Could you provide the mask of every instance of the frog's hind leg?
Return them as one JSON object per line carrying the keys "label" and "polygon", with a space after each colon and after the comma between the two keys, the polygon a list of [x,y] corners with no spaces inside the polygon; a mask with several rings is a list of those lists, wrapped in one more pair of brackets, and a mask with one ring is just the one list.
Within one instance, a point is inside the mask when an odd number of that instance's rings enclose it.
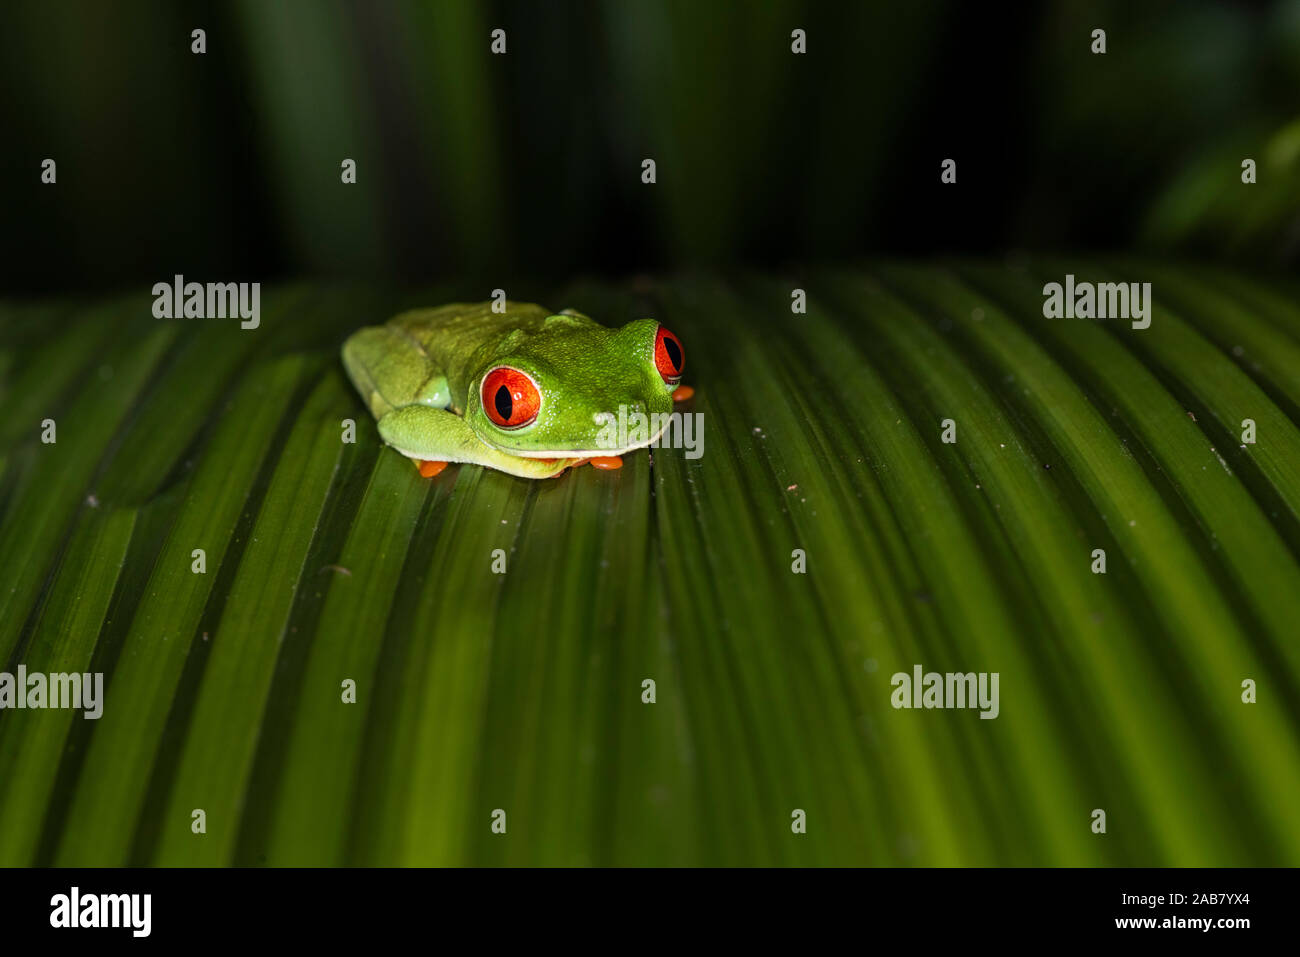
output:
{"label": "frog's hind leg", "polygon": [[576,458],[535,459],[510,455],[499,451],[481,441],[462,417],[451,412],[422,405],[409,405],[389,412],[378,419],[378,430],[383,440],[404,455],[421,462],[445,463],[452,462],[484,465],[524,478],[548,478],[559,474],[575,462]]}
{"label": "frog's hind leg", "polygon": [[342,353],[344,365],[349,377],[376,419],[402,406],[415,403],[439,409],[450,406],[450,393],[445,377],[416,339],[401,330],[386,326],[371,326],[357,331],[345,342]]}

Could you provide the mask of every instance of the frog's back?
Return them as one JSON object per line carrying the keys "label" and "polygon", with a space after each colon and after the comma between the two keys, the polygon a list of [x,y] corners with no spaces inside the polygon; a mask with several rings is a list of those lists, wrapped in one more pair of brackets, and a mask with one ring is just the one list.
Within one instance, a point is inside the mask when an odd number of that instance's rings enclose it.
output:
{"label": "frog's back", "polygon": [[387,324],[400,329],[433,355],[440,355],[450,348],[474,350],[484,343],[517,328],[531,331],[540,326],[551,312],[538,304],[506,302],[504,312],[493,312],[493,301],[472,304],[456,303],[433,308],[412,310],[393,317]]}
{"label": "frog's back", "polygon": [[[431,365],[447,377],[453,396],[463,402],[463,392],[473,371],[476,357],[485,346],[491,347],[516,330],[531,334],[539,331],[554,312],[534,303],[506,302],[503,312],[493,311],[493,301],[472,304],[456,303],[434,308],[413,310],[395,316],[386,323],[420,348]],[[566,320],[572,323],[597,325],[587,317],[575,316]]]}

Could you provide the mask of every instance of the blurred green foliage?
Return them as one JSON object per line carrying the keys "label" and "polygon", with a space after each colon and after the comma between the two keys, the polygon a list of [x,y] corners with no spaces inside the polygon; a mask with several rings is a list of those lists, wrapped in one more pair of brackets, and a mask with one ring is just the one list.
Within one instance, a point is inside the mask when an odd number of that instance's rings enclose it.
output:
{"label": "blurred green foliage", "polygon": [[[4,288],[33,291],[136,282],[175,272],[236,272],[249,279],[302,274],[420,277],[634,271],[666,267],[845,259],[864,253],[984,252],[1002,249],[1175,248],[1277,262],[1294,259],[1300,174],[1284,131],[1300,117],[1300,2],[1023,3],[1009,13],[958,0],[864,3],[617,0],[554,3],[387,0],[215,0],[186,4],[18,1],[7,5],[0,51]],[[1244,188],[1238,170],[1245,155],[1260,160],[1260,182]],[[939,162],[949,156],[960,163],[956,187],[939,184]],[[41,159],[58,160],[57,187],[39,184]],[[808,54],[791,54],[790,32],[807,30]],[[1107,29],[1107,54],[1090,53],[1091,31]],[[343,158],[358,162],[357,184],[339,182]],[[495,27],[507,30],[506,56],[488,50]],[[656,159],[658,183],[642,185],[641,161]],[[206,30],[207,53],[189,52],[194,28]]]}

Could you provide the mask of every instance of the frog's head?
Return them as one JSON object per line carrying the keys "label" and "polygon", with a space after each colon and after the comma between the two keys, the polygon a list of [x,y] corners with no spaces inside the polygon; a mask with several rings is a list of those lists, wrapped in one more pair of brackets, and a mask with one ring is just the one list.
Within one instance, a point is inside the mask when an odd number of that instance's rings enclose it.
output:
{"label": "frog's head", "polygon": [[[464,418],[481,440],[505,453],[531,458],[614,456],[648,444],[663,430],[684,365],[684,350],[675,336],[652,319],[635,320],[618,329],[606,329],[580,317],[551,315],[535,332],[514,331],[475,363],[482,370],[471,382]],[[651,424],[641,435],[619,436],[620,406],[627,420],[640,412]]]}

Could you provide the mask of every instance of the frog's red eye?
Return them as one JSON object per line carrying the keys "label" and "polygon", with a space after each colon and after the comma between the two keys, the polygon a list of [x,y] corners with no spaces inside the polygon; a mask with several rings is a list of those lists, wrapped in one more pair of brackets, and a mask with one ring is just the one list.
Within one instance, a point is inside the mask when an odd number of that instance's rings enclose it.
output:
{"label": "frog's red eye", "polygon": [[680,380],[684,364],[684,349],[676,336],[661,325],[657,332],[655,344],[655,360],[658,371],[666,383],[675,384]]}
{"label": "frog's red eye", "polygon": [[516,429],[530,424],[537,418],[542,398],[532,378],[520,371],[509,367],[496,367],[484,377],[481,389],[482,406],[490,420],[499,427],[506,429]]}

